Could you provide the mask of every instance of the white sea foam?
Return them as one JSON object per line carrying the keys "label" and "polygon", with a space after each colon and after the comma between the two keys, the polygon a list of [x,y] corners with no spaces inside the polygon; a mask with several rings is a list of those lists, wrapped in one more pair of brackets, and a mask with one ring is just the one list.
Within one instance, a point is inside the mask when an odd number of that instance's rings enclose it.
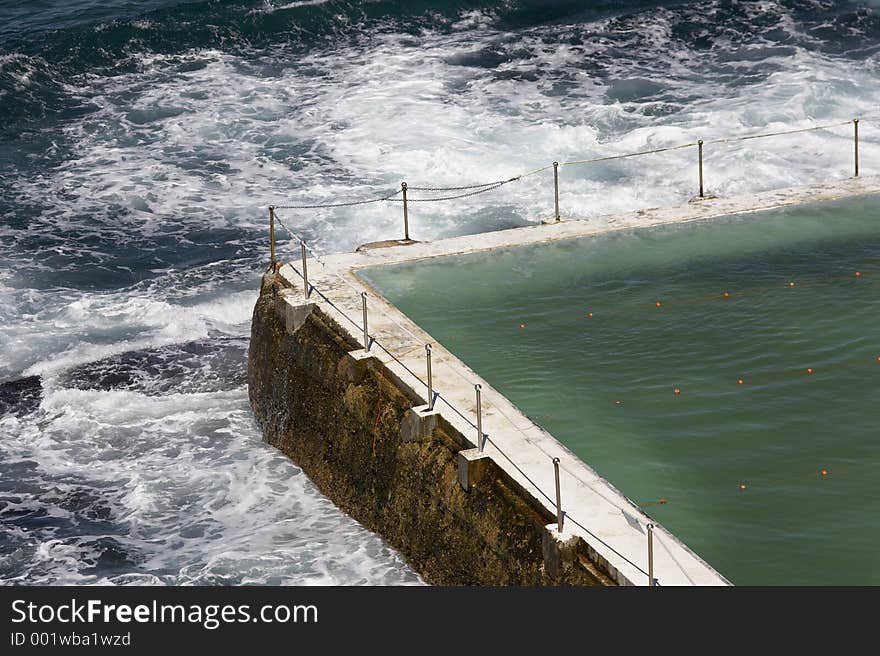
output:
{"label": "white sea foam", "polygon": [[[21,478],[36,481],[44,492],[24,495],[15,509],[50,509],[40,528],[17,535],[18,551],[5,559],[23,558],[27,562],[9,582],[54,583],[278,584],[291,583],[419,583],[419,579],[381,540],[338,511],[284,455],[261,443],[243,390],[204,394],[180,394],[158,397],[129,392],[47,389],[37,421],[0,418],[4,463],[33,461],[37,466]],[[92,525],[73,531],[68,526],[78,520]]]}
{"label": "white sea foam", "polygon": [[[668,74],[645,83],[657,87],[657,108],[670,102],[659,97],[683,98],[673,113],[645,114],[652,102],[639,95],[626,60],[606,63],[610,74],[593,78],[583,65],[599,44],[544,46],[541,40],[567,26],[533,28],[517,36],[517,51],[507,46],[510,36],[469,14],[462,19],[476,26],[464,32],[424,33],[417,47],[405,36],[386,32],[333,58],[320,51],[292,62],[250,53],[247,58],[209,49],[178,56],[143,54],[137,73],[96,80],[90,98],[101,110],[69,125],[68,136],[79,152],[53,177],[28,183],[52,205],[62,226],[66,215],[114,211],[114,224],[149,236],[162,228],[170,215],[186,226],[264,228],[267,204],[329,202],[378,196],[397,187],[401,181],[452,185],[505,178],[557,161],[603,156],[735,134],[809,126],[819,122],[873,113],[872,100],[880,89],[876,56],[855,67],[849,61],[794,47],[757,61],[735,59],[739,47],[731,46],[731,67],[743,75],[766,75],[764,81],[746,86],[724,86],[715,75],[702,80],[700,59],[691,50],[671,48],[669,10],[659,10],[639,23],[639,48],[656,47],[658,57],[668,59]],[[851,174],[851,130],[839,130],[706,148],[706,181],[712,193],[731,194],[840,177]],[[567,168],[559,191],[566,216],[580,217],[681,201],[696,192],[695,151],[687,150],[658,157]],[[533,223],[549,215],[549,173],[512,184],[497,192],[443,204],[419,204],[412,208],[413,231],[420,239],[465,232],[493,225],[498,214]],[[328,251],[347,250],[363,242],[394,236],[400,231],[399,204],[278,213]],[[863,126],[863,171],[880,164],[877,125]],[[464,63],[487,47],[519,53],[491,70]],[[564,77],[574,84],[566,94],[551,90]],[[796,29],[783,11],[780,29]]]}
{"label": "white sea foam", "polygon": [[[307,6],[318,6],[326,4],[330,0],[301,0],[293,2],[287,3],[278,6],[272,7],[272,10],[277,11]],[[271,3],[267,1],[267,5],[271,7]]]}

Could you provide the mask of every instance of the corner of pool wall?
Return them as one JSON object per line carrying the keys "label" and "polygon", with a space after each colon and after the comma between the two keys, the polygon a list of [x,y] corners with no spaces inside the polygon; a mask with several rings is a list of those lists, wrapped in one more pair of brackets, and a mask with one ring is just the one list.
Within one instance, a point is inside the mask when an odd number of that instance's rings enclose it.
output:
{"label": "corner of pool wall", "polygon": [[[371,267],[587,236],[610,230],[630,229],[880,193],[880,178],[862,177],[841,182],[642,211],[605,218],[598,229],[593,222],[568,221],[433,242],[396,244],[322,258],[321,266],[308,266],[310,284],[304,288],[300,263],[286,264],[266,273],[254,312],[248,367],[250,400],[267,441],[293,458],[328,497],[357,520],[389,541],[429,583],[495,585],[650,585],[730,585],[727,580],[517,408],[362,279],[358,272]],[[480,450],[475,425],[474,384],[482,386],[482,434],[491,436]],[[552,459],[559,458],[563,528],[559,530]],[[432,399],[428,400],[424,344],[433,344]],[[369,327],[359,321],[366,307],[362,291],[369,292]]]}
{"label": "corner of pool wall", "polygon": [[[405,380],[406,370],[392,367],[376,346],[369,352],[337,322],[327,301],[313,302],[292,285],[285,266],[279,273],[267,273],[255,310],[248,371],[250,401],[267,440],[295,460],[325,494],[341,508],[396,547],[428,582],[440,584],[519,585],[612,585],[618,582],[588,561],[586,546],[568,547],[549,570],[544,567],[545,558],[541,532],[553,516],[515,481],[506,477],[488,455],[466,458],[473,446],[439,410],[429,408],[426,400]],[[476,466],[461,465],[462,456]]]}

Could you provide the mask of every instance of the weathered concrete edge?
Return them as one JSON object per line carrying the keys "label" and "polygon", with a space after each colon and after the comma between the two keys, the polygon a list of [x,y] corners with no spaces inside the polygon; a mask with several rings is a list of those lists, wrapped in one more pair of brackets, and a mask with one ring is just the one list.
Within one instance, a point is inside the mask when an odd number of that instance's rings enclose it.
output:
{"label": "weathered concrete edge", "polygon": [[[551,514],[489,458],[474,489],[459,490],[458,480],[450,491],[449,479],[456,480],[457,458],[470,443],[437,413],[416,413],[434,418],[429,430],[406,436],[406,417],[425,400],[371,353],[355,350],[357,343],[326,311],[333,308],[325,302],[301,299],[283,276],[270,273],[264,276],[260,297],[255,308],[248,371],[250,401],[267,440],[295,459],[312,479],[340,507],[391,541],[423,575],[438,583],[527,584],[613,584],[599,563],[591,562],[589,547],[577,536],[566,535],[565,550],[553,550],[556,542],[543,535]],[[341,414],[353,421],[340,423],[340,409],[360,397],[374,376],[368,372],[379,373],[387,389],[393,389],[399,411],[403,402],[404,419],[397,438],[396,421],[378,423],[383,411],[375,408],[372,466],[363,463],[364,423],[344,409]],[[376,469],[376,428],[381,426],[386,469]],[[438,458],[447,461],[445,483],[436,478]],[[438,504],[448,511],[423,514],[424,503]],[[410,529],[397,525],[400,509],[411,523]],[[425,539],[431,544],[434,555],[425,560]],[[376,496],[376,487],[388,487],[388,497]],[[340,379],[346,381],[344,391],[337,386]],[[440,518],[445,528],[432,523]],[[480,546],[495,546],[488,552]],[[371,412],[375,407],[366,399]]]}

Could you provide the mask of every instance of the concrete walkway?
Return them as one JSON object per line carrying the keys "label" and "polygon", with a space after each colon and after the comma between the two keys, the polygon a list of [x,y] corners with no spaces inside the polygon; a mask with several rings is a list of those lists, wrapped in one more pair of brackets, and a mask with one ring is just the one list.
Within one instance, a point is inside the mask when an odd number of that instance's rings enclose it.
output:
{"label": "concrete walkway", "polygon": [[[588,236],[603,232],[706,219],[719,216],[880,193],[880,177],[863,177],[832,183],[726,199],[705,199],[675,207],[642,210],[625,214],[526,227],[423,243],[418,243],[310,259],[308,265],[310,282],[341,311],[336,310],[314,293],[309,297],[362,344],[360,291],[369,293],[369,333],[419,377],[425,378],[425,344],[432,343],[434,389],[469,420],[463,419],[440,400],[435,406],[445,418],[476,445],[474,383],[482,385],[483,432],[490,437],[485,449],[492,459],[555,516],[555,486],[552,458],[560,457],[562,505],[569,519],[564,532],[580,535],[610,566],[621,584],[648,585],[646,524],[654,523],[654,575],[661,585],[730,585],[726,579],[662,527],[657,525],[625,496],[540,427],[532,422],[501,394],[356,275],[361,268]],[[425,399],[427,393],[423,383],[374,345],[371,351],[404,382]],[[279,271],[294,288],[303,288],[297,261]]]}

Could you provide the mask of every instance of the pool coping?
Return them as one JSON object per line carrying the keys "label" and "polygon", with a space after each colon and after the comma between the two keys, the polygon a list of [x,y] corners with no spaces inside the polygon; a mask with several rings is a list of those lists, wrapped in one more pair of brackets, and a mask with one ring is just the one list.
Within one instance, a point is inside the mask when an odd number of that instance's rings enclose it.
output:
{"label": "pool coping", "polygon": [[[372,354],[415,391],[425,386],[411,371],[423,375],[425,368],[425,344],[431,343],[434,387],[444,400],[468,417],[475,414],[474,384],[482,386],[483,432],[490,437],[485,449],[496,464],[534,496],[535,500],[555,516],[553,458],[560,458],[563,509],[582,526],[567,521],[564,533],[578,535],[605,561],[620,584],[647,585],[647,524],[654,525],[654,575],[661,585],[732,585],[729,581],[524,413],[382,295],[358,273],[368,268],[591,236],[609,232],[688,222],[880,193],[880,175],[726,198],[695,199],[683,205],[543,224],[426,242],[417,242],[308,259],[309,282],[326,298],[326,302],[313,292],[309,299],[339,321],[355,341],[363,342],[363,331],[356,329],[362,315],[361,291],[368,294],[370,336],[396,355],[396,360],[375,347]],[[441,402],[437,404],[441,415],[477,446],[473,425]],[[278,270],[293,288],[303,289],[298,263],[286,264]]]}

